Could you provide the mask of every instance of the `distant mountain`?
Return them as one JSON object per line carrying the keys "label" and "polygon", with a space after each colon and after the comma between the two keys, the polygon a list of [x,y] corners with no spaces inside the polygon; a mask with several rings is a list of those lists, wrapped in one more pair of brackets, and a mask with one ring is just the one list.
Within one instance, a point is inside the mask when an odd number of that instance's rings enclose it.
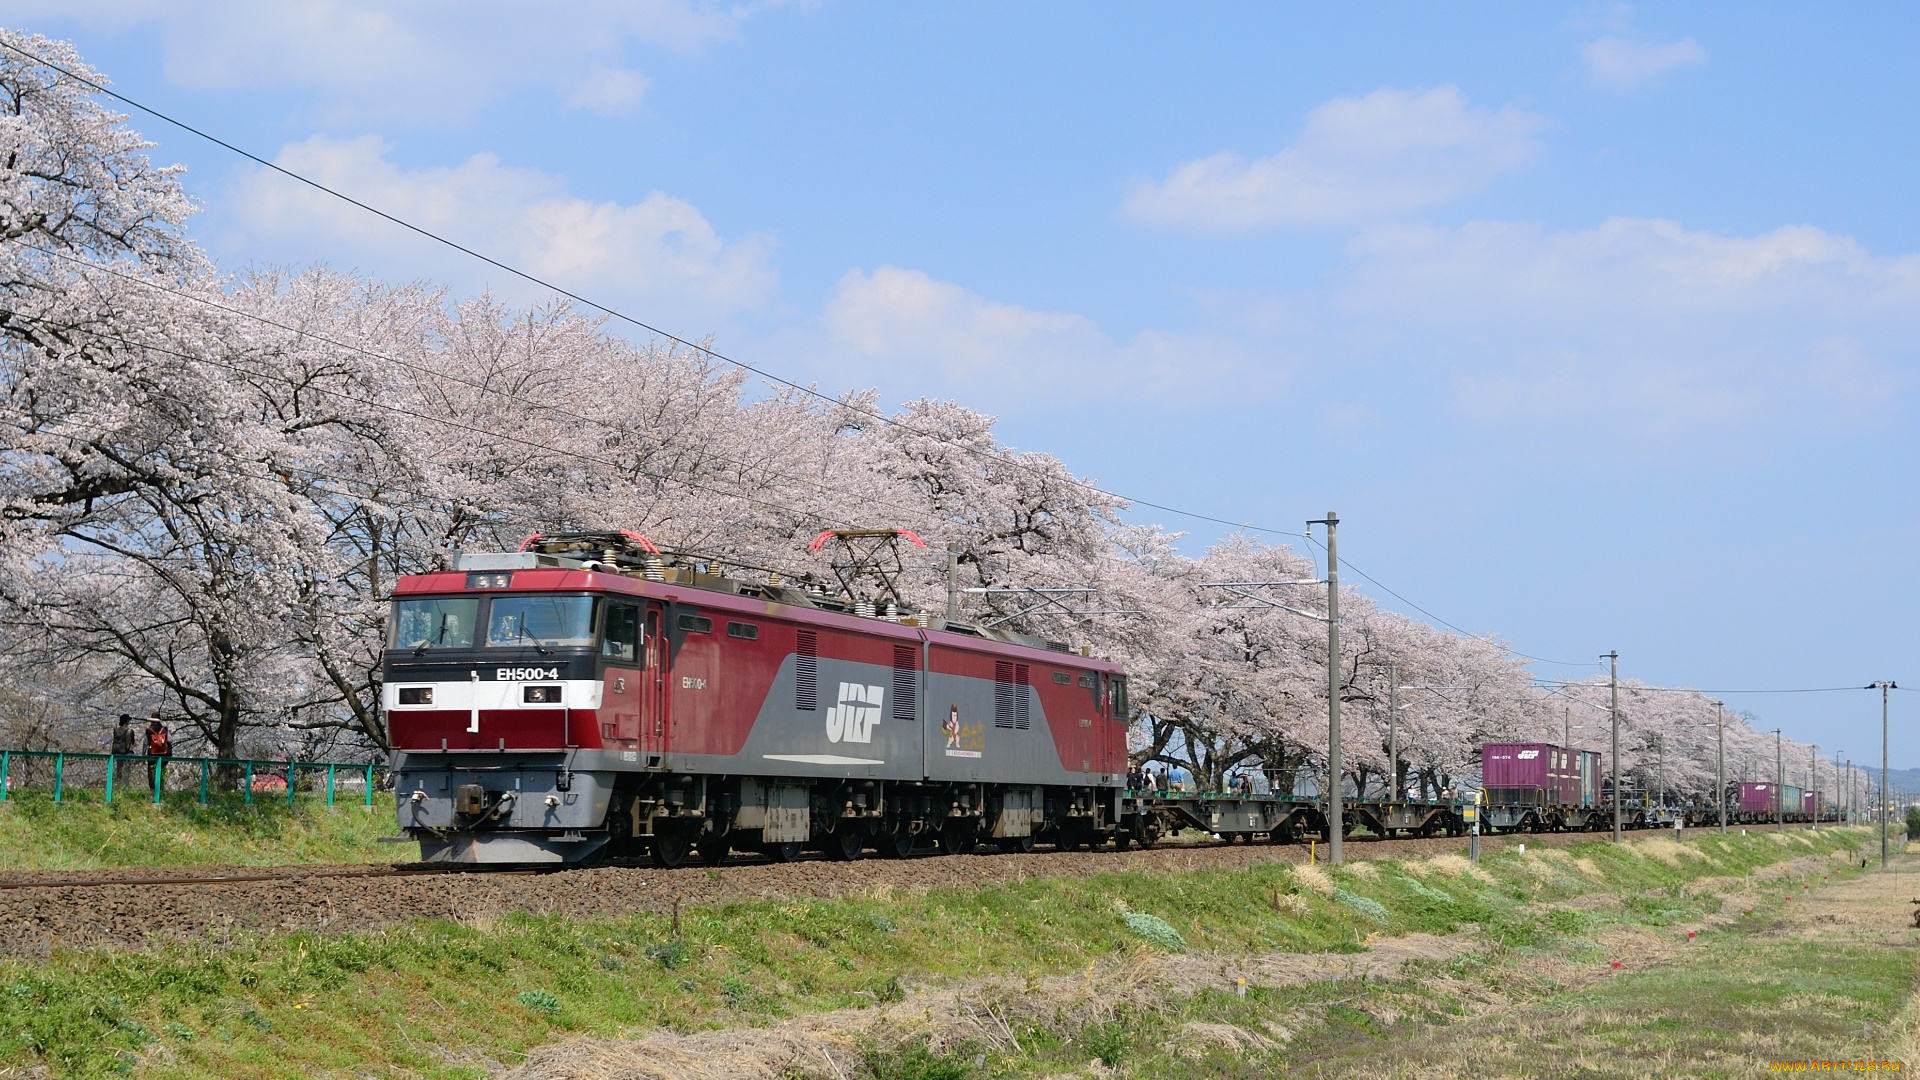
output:
{"label": "distant mountain", "polygon": [[[1920,793],[1920,769],[1890,769],[1888,773],[1888,783],[1896,793]],[[1879,779],[1877,767],[1870,770],[1874,784],[1877,784]]]}

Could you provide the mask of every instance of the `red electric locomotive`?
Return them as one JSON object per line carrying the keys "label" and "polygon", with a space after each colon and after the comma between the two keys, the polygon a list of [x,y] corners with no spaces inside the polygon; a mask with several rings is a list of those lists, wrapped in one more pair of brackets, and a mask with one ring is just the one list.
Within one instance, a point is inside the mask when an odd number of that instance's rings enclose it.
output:
{"label": "red electric locomotive", "polygon": [[458,554],[451,570],[404,577],[396,586],[383,668],[399,823],[428,862],[573,863],[647,853],[663,867],[750,849],[783,861],[810,847],[849,860],[871,848],[897,858],[923,845],[968,852],[984,841],[1021,851],[1041,840],[1069,847],[1149,837],[1158,831],[1125,811],[1127,689],[1121,667],[1040,639],[897,610],[773,573],[725,575],[717,565],[667,553],[631,533],[534,537],[519,553]]}

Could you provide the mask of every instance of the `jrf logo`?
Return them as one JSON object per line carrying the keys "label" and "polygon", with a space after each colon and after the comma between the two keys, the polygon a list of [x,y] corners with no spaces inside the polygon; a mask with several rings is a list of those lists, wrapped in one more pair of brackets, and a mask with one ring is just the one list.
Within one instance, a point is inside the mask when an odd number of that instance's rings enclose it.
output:
{"label": "jrf logo", "polygon": [[881,720],[884,702],[884,687],[877,685],[867,685],[843,682],[839,684],[838,704],[827,712],[825,717],[826,733],[830,742],[870,743],[874,726]]}

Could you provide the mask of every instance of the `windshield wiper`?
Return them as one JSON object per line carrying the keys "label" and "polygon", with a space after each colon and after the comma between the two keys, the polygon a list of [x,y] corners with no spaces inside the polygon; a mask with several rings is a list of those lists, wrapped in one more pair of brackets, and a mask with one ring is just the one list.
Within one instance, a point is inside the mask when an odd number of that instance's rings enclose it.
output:
{"label": "windshield wiper", "polygon": [[[551,650],[542,645],[538,638],[533,638],[532,642],[538,653],[543,656],[551,654]],[[519,637],[522,642],[528,640],[525,628],[525,622],[523,618],[519,628]]]}

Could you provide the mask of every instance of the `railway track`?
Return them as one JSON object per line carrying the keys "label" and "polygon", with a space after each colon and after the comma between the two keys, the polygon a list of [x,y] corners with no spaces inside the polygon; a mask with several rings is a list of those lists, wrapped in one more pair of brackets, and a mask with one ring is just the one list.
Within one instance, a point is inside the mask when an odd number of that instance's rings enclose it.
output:
{"label": "railway track", "polygon": [[120,887],[187,887],[272,882],[301,882],[327,879],[394,878],[470,873],[511,876],[536,874],[544,871],[530,868],[438,867],[395,865],[360,868],[303,870],[297,869],[247,874],[181,875],[142,877],[51,878],[0,882],[0,892],[40,889]]}
{"label": "railway track", "polygon": [[[485,878],[545,876],[567,871],[617,870],[664,873],[643,858],[609,860],[589,866],[518,867],[514,866],[387,864],[358,867],[288,867],[249,873],[191,874],[0,880],[0,894],[49,889],[79,889],[113,887],[180,888],[284,882],[298,883],[360,879],[398,879],[465,875]],[[1379,837],[1361,834],[1346,837],[1360,858],[1376,857],[1378,849],[1408,848],[1438,850],[1466,843],[1464,838]],[[1164,843],[1152,849],[1163,854],[1197,853],[1220,849],[1307,849],[1306,841],[1278,843],[1225,838]],[[1492,850],[1513,842],[1561,845],[1606,838],[1607,832],[1564,831],[1536,833],[1488,833],[1481,839]],[[779,865],[754,856],[738,855],[716,866],[687,868],[725,871]],[[851,865],[811,852],[795,865],[826,867]],[[945,857],[935,853],[921,853],[904,861],[862,859],[882,865],[908,866],[923,859]],[[1771,831],[1777,827],[1771,824],[1733,826],[1742,830]],[[1000,855],[1014,865],[1031,855]],[[1630,835],[1657,833],[1665,830],[1635,829]],[[1036,854],[1074,856],[1070,853],[1044,850]]]}

